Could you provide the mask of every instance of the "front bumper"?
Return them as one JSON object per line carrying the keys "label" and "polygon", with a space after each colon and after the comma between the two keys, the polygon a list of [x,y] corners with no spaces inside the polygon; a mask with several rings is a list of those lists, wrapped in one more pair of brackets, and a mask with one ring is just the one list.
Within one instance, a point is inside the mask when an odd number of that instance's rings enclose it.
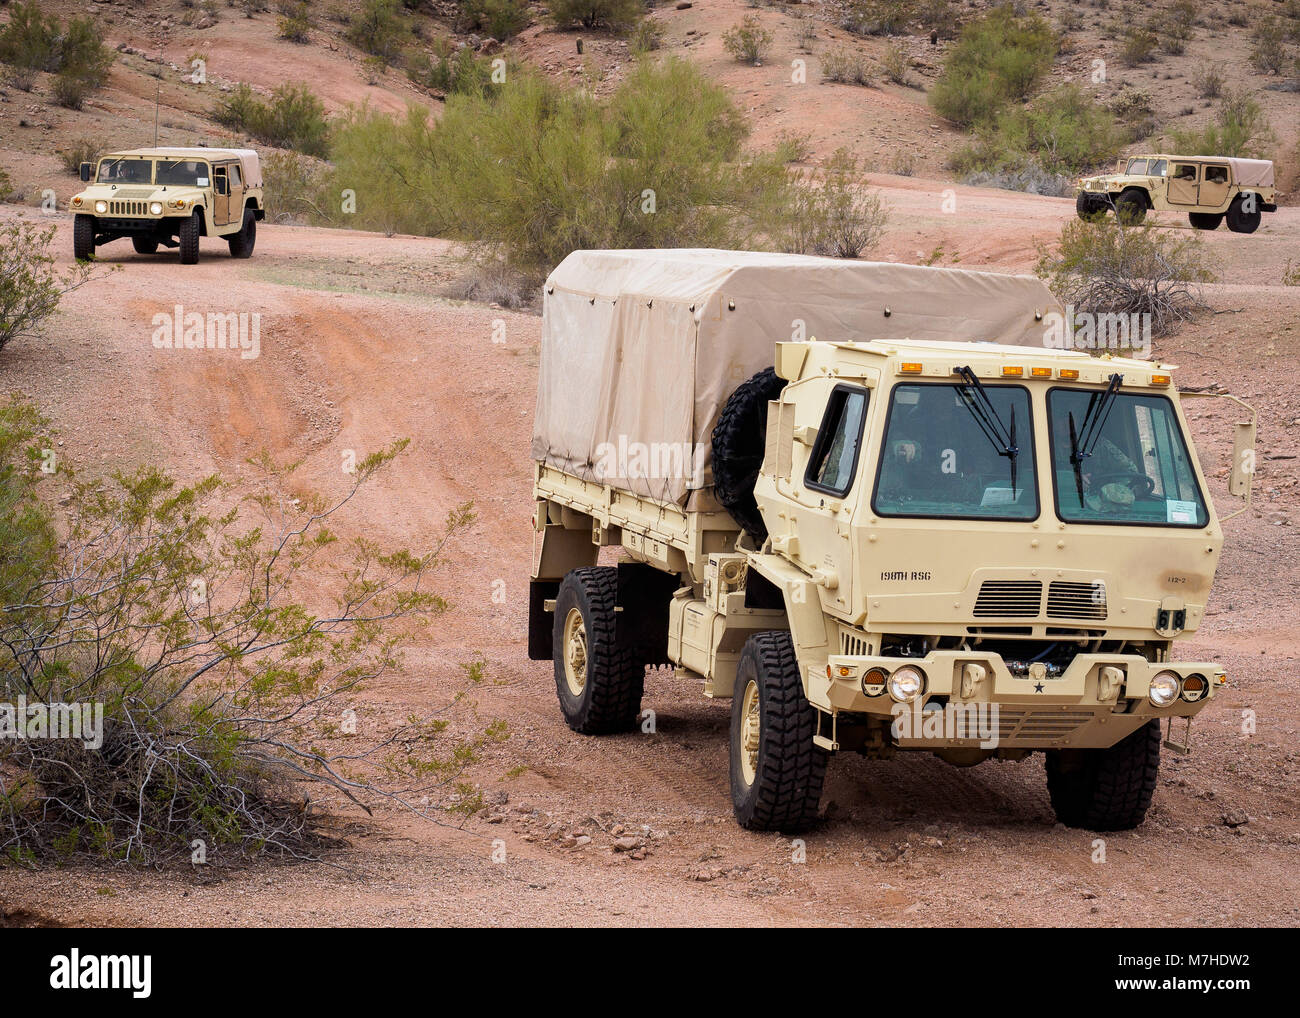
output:
{"label": "front bumper", "polygon": [[[1210,662],[1150,662],[1137,655],[1079,653],[1058,677],[1012,674],[998,654],[978,651],[936,651],[922,658],[831,655],[829,677],[824,668],[810,667],[806,679],[810,701],[825,710],[893,718],[901,707],[886,692],[869,696],[861,680],[874,667],[889,673],[905,664],[920,668],[926,676],[926,689],[916,704],[928,703],[937,697],[949,707],[972,707],[982,711],[995,706],[998,746],[1028,749],[1106,747],[1153,719],[1194,717],[1227,679],[1221,666]],[[1180,697],[1167,707],[1155,707],[1147,697],[1152,676],[1167,669],[1184,678],[1197,674],[1207,681],[1206,693],[1191,703]],[[934,748],[934,740],[897,740],[901,747]],[[953,746],[974,745],[970,739],[948,739],[943,744]]]}

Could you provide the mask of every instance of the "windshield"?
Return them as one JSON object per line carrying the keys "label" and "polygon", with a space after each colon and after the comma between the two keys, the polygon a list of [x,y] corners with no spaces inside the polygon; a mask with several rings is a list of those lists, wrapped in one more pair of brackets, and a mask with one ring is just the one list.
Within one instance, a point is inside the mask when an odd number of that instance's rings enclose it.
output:
{"label": "windshield", "polygon": [[1023,386],[983,386],[983,391],[1007,435],[1015,430],[1017,450],[1013,456],[980,425],[971,402],[963,397],[963,386],[946,384],[901,384],[894,388],[883,444],[874,503],[877,513],[883,516],[1008,519],[1032,519],[1039,516],[1029,396]]}
{"label": "windshield", "polygon": [[1164,176],[1166,171],[1166,160],[1162,159],[1135,158],[1129,161],[1127,169],[1128,174],[1141,175]]}
{"label": "windshield", "polygon": [[1167,397],[1117,393],[1094,442],[1079,450],[1082,455],[1077,475],[1071,457],[1070,417],[1077,433],[1088,415],[1089,403],[1101,395],[1093,390],[1054,389],[1049,393],[1048,408],[1058,516],[1065,522],[1122,523],[1145,525],[1204,527],[1209,517],[1198,486],[1173,404]]}
{"label": "windshield", "polygon": [[128,158],[106,158],[101,161],[96,182],[114,184],[151,184],[153,164],[150,159]]}
{"label": "windshield", "polygon": [[184,159],[182,160],[162,160],[158,161],[156,184],[161,185],[182,185],[207,187],[209,179],[209,171],[206,163],[200,160]]}

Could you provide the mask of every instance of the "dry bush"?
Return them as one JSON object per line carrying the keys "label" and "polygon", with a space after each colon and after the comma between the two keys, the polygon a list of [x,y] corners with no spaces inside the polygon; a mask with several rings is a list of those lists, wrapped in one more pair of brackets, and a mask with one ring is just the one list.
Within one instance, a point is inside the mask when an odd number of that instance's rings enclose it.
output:
{"label": "dry bush", "polygon": [[857,85],[867,87],[873,85],[873,80],[867,59],[855,51],[845,48],[836,48],[823,54],[821,60],[821,72],[824,81]]}
{"label": "dry bush", "polygon": [[722,37],[724,48],[738,62],[760,66],[763,58],[769,50],[772,40],[772,34],[762,27],[757,17],[748,14],[742,21],[724,32]]}

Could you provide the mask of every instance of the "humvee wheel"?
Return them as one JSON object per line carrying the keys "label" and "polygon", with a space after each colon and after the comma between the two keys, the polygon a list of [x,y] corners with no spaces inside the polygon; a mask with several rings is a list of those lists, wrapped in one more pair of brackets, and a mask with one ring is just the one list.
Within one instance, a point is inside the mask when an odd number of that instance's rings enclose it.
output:
{"label": "humvee wheel", "polygon": [[1230,231],[1247,234],[1254,233],[1260,224],[1263,217],[1257,205],[1253,212],[1245,213],[1243,196],[1238,195],[1230,205],[1226,214],[1227,224]]}
{"label": "humvee wheel", "polygon": [[1157,782],[1161,740],[1159,720],[1153,720],[1108,749],[1052,750],[1045,753],[1049,795],[1058,820],[1066,825],[1100,832],[1132,829],[1144,821]]}
{"label": "humvee wheel", "polygon": [[817,730],[817,712],[806,700],[790,633],[766,632],[752,635],[741,652],[733,698],[730,737],[730,784],[735,815],[741,826],[751,830],[799,831],[816,823],[828,754],[812,742]]}
{"label": "humvee wheel", "polygon": [[627,730],[635,726],[643,692],[645,664],[637,659],[632,648],[616,645],[616,615],[617,569],[613,567],[585,567],[571,571],[564,577],[557,594],[554,616],[553,643],[554,675],[561,709],[569,728],[582,734],[601,734]]}
{"label": "humvee wheel", "polygon": [[1189,215],[1189,221],[1194,228],[1200,230],[1215,230],[1222,222],[1224,218],[1224,214],[1220,213],[1201,213],[1191,212]]}
{"label": "humvee wheel", "polygon": [[76,260],[91,260],[95,254],[95,221],[93,217],[79,214],[74,217],[74,256]]}
{"label": "humvee wheel", "polygon": [[179,245],[180,263],[187,265],[195,264],[199,261],[200,213],[196,211],[195,213],[181,222],[179,229]]}
{"label": "humvee wheel", "polygon": [[241,230],[227,238],[232,258],[250,258],[253,252],[256,240],[256,220],[254,214],[251,210],[245,209]]}
{"label": "humvee wheel", "polygon": [[1140,224],[1144,219],[1147,209],[1145,194],[1139,188],[1128,188],[1121,192],[1115,202],[1116,215],[1125,223],[1135,225]]}
{"label": "humvee wheel", "polygon": [[159,244],[158,239],[136,236],[132,238],[134,250],[138,253],[147,255],[156,254]]}
{"label": "humvee wheel", "polygon": [[1092,198],[1085,192],[1081,191],[1076,198],[1076,210],[1077,214],[1080,219],[1088,219],[1102,211],[1102,208],[1094,204]]}

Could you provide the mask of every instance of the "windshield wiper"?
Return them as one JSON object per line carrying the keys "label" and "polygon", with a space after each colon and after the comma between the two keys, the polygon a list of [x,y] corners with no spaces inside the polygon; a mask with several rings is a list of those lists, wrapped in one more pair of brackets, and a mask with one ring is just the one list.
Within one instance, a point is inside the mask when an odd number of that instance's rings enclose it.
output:
{"label": "windshield wiper", "polygon": [[1012,496],[1013,500],[1017,497],[1017,480],[1018,474],[1015,408],[1011,407],[1009,427],[1003,421],[971,367],[966,366],[955,369],[962,380],[958,389],[963,401],[987,438],[1001,456],[1007,457],[1009,462]]}
{"label": "windshield wiper", "polygon": [[1083,460],[1092,455],[1114,403],[1117,391],[1124,378],[1121,374],[1114,373],[1110,376],[1107,388],[1100,393],[1092,393],[1081,425],[1077,428],[1072,410],[1068,415],[1068,422],[1070,442],[1070,460],[1073,469],[1080,506],[1084,505],[1082,470]]}

